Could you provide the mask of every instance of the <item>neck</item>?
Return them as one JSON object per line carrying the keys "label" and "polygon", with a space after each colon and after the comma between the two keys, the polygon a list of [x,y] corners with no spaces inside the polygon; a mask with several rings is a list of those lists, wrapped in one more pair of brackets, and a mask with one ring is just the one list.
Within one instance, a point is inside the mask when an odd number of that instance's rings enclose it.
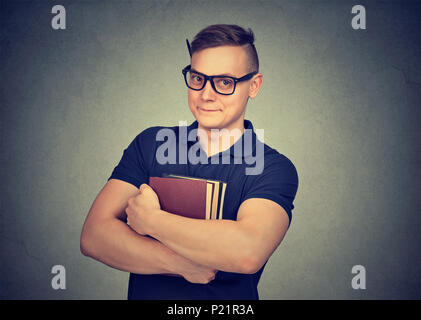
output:
{"label": "neck", "polygon": [[228,149],[238,140],[240,139],[244,132],[244,117],[241,117],[237,122],[227,127],[221,129],[217,128],[210,128],[204,127],[199,124],[198,129],[205,133],[203,136],[199,136],[199,141],[203,148],[206,152],[208,157]]}

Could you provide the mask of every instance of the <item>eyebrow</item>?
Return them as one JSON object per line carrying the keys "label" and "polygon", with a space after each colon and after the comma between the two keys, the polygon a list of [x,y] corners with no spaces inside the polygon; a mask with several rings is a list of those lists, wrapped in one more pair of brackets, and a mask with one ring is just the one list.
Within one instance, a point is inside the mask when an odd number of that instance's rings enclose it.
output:
{"label": "eyebrow", "polygon": [[[222,77],[226,76],[230,77],[237,78],[236,76],[230,73],[225,73],[227,74],[223,74],[213,75],[213,77]],[[193,68],[189,69],[193,72],[203,75],[207,75],[198,71]]]}

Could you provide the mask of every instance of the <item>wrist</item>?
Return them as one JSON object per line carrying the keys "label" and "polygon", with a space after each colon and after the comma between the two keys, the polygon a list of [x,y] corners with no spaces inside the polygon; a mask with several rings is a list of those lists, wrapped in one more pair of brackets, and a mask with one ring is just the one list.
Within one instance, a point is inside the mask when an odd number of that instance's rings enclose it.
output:
{"label": "wrist", "polygon": [[158,240],[159,240],[159,230],[160,220],[161,218],[166,212],[160,209],[154,209],[150,215],[150,217],[148,223],[148,227],[147,234],[153,237]]}
{"label": "wrist", "polygon": [[177,274],[183,276],[183,274],[186,268],[186,264],[187,260],[186,258],[173,251],[170,248],[171,253],[170,264],[167,265],[167,269],[169,273],[173,274]]}
{"label": "wrist", "polygon": [[161,274],[181,274],[183,267],[181,266],[185,263],[183,261],[185,258],[181,256],[171,249],[167,247],[156,239],[153,240],[159,248],[160,250],[157,251],[158,254],[156,255],[159,271],[156,273]]}

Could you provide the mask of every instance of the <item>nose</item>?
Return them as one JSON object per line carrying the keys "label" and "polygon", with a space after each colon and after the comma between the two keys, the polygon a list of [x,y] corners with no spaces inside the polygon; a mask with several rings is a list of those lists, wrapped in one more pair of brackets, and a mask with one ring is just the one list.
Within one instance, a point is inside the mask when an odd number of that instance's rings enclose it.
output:
{"label": "nose", "polygon": [[208,80],[205,86],[202,90],[201,95],[203,100],[215,100],[216,98],[216,94],[217,94],[212,87],[210,80]]}

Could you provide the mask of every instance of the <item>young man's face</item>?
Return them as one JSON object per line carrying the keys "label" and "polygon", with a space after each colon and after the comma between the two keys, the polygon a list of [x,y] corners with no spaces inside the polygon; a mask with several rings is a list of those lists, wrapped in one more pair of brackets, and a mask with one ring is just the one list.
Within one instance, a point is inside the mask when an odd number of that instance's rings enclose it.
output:
{"label": "young man's face", "polygon": [[[235,92],[231,95],[222,95],[214,91],[209,80],[203,89],[199,91],[188,89],[188,101],[189,107],[199,124],[199,128],[208,129],[216,128],[220,129],[225,128],[229,130],[236,128],[243,129],[243,124],[245,111],[248,98],[256,96],[261,84],[261,74],[257,74],[250,80],[236,83]],[[216,75],[229,75],[238,78],[242,77],[250,72],[247,67],[248,63],[246,52],[241,46],[221,46],[219,47],[204,49],[194,53],[191,62],[191,68],[199,72],[209,76]],[[254,78],[260,78],[256,86]]]}

